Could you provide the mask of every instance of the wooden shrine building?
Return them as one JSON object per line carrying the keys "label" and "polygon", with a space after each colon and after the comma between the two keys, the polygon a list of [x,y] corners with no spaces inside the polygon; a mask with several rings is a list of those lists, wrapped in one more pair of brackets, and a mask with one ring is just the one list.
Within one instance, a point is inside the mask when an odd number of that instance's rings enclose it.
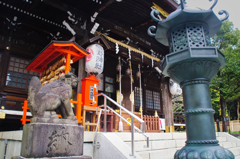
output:
{"label": "wooden shrine building", "polygon": [[[179,6],[174,0],[101,0],[87,0],[75,1],[53,0],[0,0],[0,105],[0,131],[15,130],[21,129],[21,114],[23,103],[27,99],[28,85],[32,76],[40,76],[39,71],[33,72],[25,69],[28,64],[52,41],[70,41],[75,43],[84,49],[91,44],[97,43],[103,46],[105,54],[104,61],[104,69],[102,73],[98,78],[101,81],[99,85],[99,91],[104,93],[116,101],[119,100],[119,77],[122,82],[122,105],[129,109],[131,104],[133,104],[133,111],[139,112],[140,106],[142,100],[143,111],[143,115],[153,115],[157,110],[158,116],[166,118],[166,126],[173,126],[173,114],[167,112],[172,112],[171,96],[168,89],[168,83],[169,79],[158,72],[161,62],[165,55],[169,52],[167,47],[159,43],[152,37],[147,34],[147,29],[152,25],[157,25],[150,17],[150,13],[152,9],[158,10],[161,14],[160,18],[164,19]],[[73,72],[81,79],[88,76],[85,70],[85,58],[75,60],[71,67]],[[74,99],[81,91],[81,84],[80,82],[74,92]],[[121,57],[121,77],[120,77],[117,68]],[[132,77],[127,73],[129,70],[129,61],[131,61]],[[142,89],[142,99],[140,97],[140,84]],[[36,66],[30,66],[37,68],[40,63],[36,63]],[[99,98],[99,103],[103,102],[103,99]],[[108,103],[112,107],[116,110],[115,106]],[[132,93],[130,87],[130,82],[132,85]]]}

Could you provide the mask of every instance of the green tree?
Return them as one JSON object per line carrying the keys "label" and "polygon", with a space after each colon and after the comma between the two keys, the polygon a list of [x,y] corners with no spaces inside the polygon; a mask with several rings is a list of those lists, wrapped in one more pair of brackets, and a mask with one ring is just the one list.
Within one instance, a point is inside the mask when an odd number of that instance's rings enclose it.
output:
{"label": "green tree", "polygon": [[[213,99],[212,98],[213,107],[216,102],[218,98],[219,102],[219,103],[221,107],[221,115],[223,123],[223,130],[227,131],[226,130],[225,123],[223,119],[223,117],[227,115],[226,114],[227,102],[231,102],[235,100],[238,100],[240,96],[240,41],[240,32],[238,29],[234,29],[233,27],[233,23],[227,20],[228,21],[224,21],[222,26],[218,32],[212,39],[214,45],[218,46],[218,49],[225,55],[226,61],[226,66],[221,69],[216,76],[212,81],[211,88],[211,92]],[[230,110],[231,106],[229,106]]]}

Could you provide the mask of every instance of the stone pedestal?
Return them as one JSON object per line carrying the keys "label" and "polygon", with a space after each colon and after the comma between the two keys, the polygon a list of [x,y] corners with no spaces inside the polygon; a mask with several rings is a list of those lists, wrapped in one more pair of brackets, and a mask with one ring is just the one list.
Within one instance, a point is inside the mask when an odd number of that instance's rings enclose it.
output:
{"label": "stone pedestal", "polygon": [[[63,157],[45,157],[41,159],[92,159],[92,157],[83,155],[84,156],[77,156]],[[12,159],[34,159],[32,158],[27,158],[20,156],[14,156],[16,157],[12,157]],[[38,158],[36,159],[40,159],[42,158]]]}
{"label": "stone pedestal", "polygon": [[23,133],[21,153],[21,158],[41,158],[45,157],[50,158],[52,157],[57,158],[79,158],[90,159],[92,158],[87,156],[83,156],[83,142],[84,136],[83,127],[81,126],[66,124],[59,124],[39,123],[30,123],[23,126]]}

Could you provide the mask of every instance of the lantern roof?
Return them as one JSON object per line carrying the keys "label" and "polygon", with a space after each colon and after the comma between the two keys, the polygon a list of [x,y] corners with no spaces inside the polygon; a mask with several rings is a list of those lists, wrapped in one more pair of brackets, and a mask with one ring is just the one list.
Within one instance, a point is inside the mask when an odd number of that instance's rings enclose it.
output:
{"label": "lantern roof", "polygon": [[89,75],[91,76],[86,77],[80,80],[82,81],[86,81],[87,80],[88,81],[101,82],[101,81],[97,79],[94,75]]}
{"label": "lantern roof", "polygon": [[62,55],[65,56],[68,54],[72,55],[71,56],[71,59],[73,63],[88,55],[89,53],[75,42],[65,41],[51,41],[33,60],[26,66],[26,70],[30,70],[32,71],[41,73],[47,66],[48,64],[57,58]]}
{"label": "lantern roof", "polygon": [[155,15],[160,13],[155,10],[152,11],[151,15],[154,20],[158,22],[157,29],[156,34],[151,33],[151,30],[156,29],[156,27],[155,26],[151,26],[148,31],[149,35],[151,36],[155,36],[156,40],[165,45],[168,46],[168,38],[167,34],[170,29],[181,24],[188,23],[200,23],[198,22],[203,23],[207,25],[208,27],[209,35],[212,36],[217,33],[217,32],[220,28],[222,24],[222,21],[226,20],[229,16],[227,12],[223,10],[218,13],[220,15],[224,13],[226,14],[226,17],[222,19],[219,19],[215,14],[212,9],[215,5],[215,3],[210,9],[206,10],[202,10],[201,8],[192,8],[184,4],[180,6],[179,6],[176,11],[172,12],[166,19],[161,21],[154,16]]}

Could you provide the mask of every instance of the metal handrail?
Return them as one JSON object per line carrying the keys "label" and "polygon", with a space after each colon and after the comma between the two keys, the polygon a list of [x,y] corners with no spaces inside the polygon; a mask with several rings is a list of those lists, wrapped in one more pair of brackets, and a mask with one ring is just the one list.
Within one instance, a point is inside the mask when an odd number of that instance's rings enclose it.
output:
{"label": "metal handrail", "polygon": [[[132,154],[130,154],[130,156],[134,156],[134,129],[135,129],[140,133],[147,138],[147,146],[144,146],[148,148],[149,146],[149,138],[145,133],[145,126],[144,121],[134,114],[125,108],[109,97],[105,94],[104,93],[100,93],[93,96],[94,97],[99,96],[103,96],[104,98],[104,105],[98,106],[98,108],[100,107],[104,107],[104,132],[106,132],[106,125],[107,127],[106,120],[106,114],[107,108],[111,111],[113,112],[122,119],[126,122],[131,125],[131,146]],[[128,113],[131,117],[131,123],[128,121],[123,117],[106,104],[106,99],[107,99],[121,109]],[[95,144],[95,139],[99,123],[102,110],[100,113],[97,124],[98,123],[96,128],[95,133],[93,144],[93,146],[99,146]],[[141,124],[141,128],[140,129],[135,126],[134,125],[134,119],[138,120]]]}

